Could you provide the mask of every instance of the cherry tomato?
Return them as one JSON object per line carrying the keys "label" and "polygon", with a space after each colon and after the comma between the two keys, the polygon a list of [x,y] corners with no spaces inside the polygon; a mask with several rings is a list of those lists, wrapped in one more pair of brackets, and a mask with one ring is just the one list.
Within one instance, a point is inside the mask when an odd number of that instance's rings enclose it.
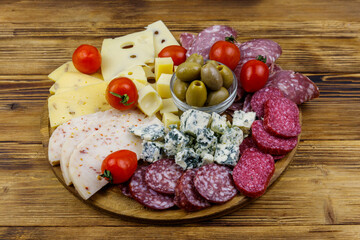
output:
{"label": "cherry tomato", "polygon": [[99,51],[96,47],[90,45],[84,44],[78,47],[74,52],[72,58],[73,63],[76,69],[81,72],[87,74],[91,74],[96,72],[100,69],[101,63],[101,55]]}
{"label": "cherry tomato", "polygon": [[134,152],[127,150],[119,150],[109,155],[103,160],[101,168],[102,173],[100,176],[106,178],[110,183],[117,184],[125,182],[130,179],[130,178],[134,173],[137,167],[137,156]]}
{"label": "cherry tomato", "polygon": [[114,108],[120,110],[126,110],[134,107],[136,104],[138,100],[138,92],[136,87],[132,80],[128,78],[124,77],[120,77],[120,78],[113,79],[109,84],[106,90],[106,98],[109,104]]}
{"label": "cherry tomato", "polygon": [[[266,58],[261,57],[263,56],[258,56],[257,60],[251,60],[245,63],[243,66],[241,70],[240,77],[240,81],[243,89],[248,92],[254,92],[262,88],[266,83],[268,79],[269,75],[269,71],[268,66],[264,63],[266,62]],[[265,60],[265,62],[262,61]]]}
{"label": "cherry tomato", "polygon": [[226,41],[219,41],[217,42],[211,47],[209,55],[209,59],[217,61],[222,63],[229,67],[232,71],[233,70],[235,69],[240,60],[240,51],[238,47],[233,43],[235,40],[232,36],[226,38]]}
{"label": "cherry tomato", "polygon": [[171,45],[162,49],[158,55],[158,57],[171,57],[173,61],[175,66],[177,66],[186,61],[186,54],[187,50],[184,47],[176,45]]}

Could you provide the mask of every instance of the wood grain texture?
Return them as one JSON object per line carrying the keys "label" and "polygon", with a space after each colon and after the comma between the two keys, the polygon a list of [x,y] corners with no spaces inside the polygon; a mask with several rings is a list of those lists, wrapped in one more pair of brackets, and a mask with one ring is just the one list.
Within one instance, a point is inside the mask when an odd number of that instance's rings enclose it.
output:
{"label": "wood grain texture", "polygon": [[[149,1],[94,1],[16,1],[2,0],[0,4],[0,227],[0,239],[68,239],[74,237],[88,239],[106,236],[128,239],[236,239],[240,238],[265,239],[273,238],[296,239],[360,239],[360,190],[359,186],[360,152],[360,58],[360,28],[359,1],[317,0],[287,1],[283,0],[207,1]],[[184,31],[196,33],[208,26],[215,24],[227,24],[239,31],[239,41],[262,37],[272,39],[280,43],[284,51],[278,62],[283,68],[308,73],[320,88],[320,98],[302,105],[303,123],[301,141],[293,162],[279,181],[262,197],[253,203],[231,214],[208,221],[172,227],[160,227],[125,221],[99,212],[84,204],[66,190],[55,177],[44,155],[41,141],[39,118],[52,82],[46,78],[52,70],[70,59],[73,51],[79,44],[87,43],[100,47],[103,37],[114,37],[141,30],[144,26],[159,19],[163,20],[177,37]]]}

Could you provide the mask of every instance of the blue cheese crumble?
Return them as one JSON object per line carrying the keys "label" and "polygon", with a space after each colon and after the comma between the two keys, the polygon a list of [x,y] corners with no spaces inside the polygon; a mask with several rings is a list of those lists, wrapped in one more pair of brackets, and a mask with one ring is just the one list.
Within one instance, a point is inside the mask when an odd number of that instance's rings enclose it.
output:
{"label": "blue cheese crumble", "polygon": [[248,134],[250,131],[251,126],[254,121],[255,121],[256,113],[254,112],[246,112],[239,110],[241,111],[235,111],[233,115],[233,124],[231,125],[238,127],[246,134]]}
{"label": "blue cheese crumble", "polygon": [[156,142],[148,141],[144,140],[142,144],[143,149],[142,150],[142,154],[141,152],[140,158],[150,163],[157,162],[155,161],[159,160],[164,157],[164,143],[160,142]]}
{"label": "blue cheese crumble", "polygon": [[227,127],[229,127],[230,124],[227,121],[227,120],[226,116],[221,116],[218,114],[214,112],[213,112],[211,116],[211,120],[210,129],[215,132],[221,134],[223,134],[225,131]]}
{"label": "blue cheese crumble", "polygon": [[184,148],[184,149],[177,153],[175,157],[175,162],[181,167],[185,170],[186,169],[191,169],[199,167],[203,165],[202,159],[200,157],[192,148]]}
{"label": "blue cheese crumble", "polygon": [[185,111],[181,116],[180,121],[180,131],[191,135],[196,136],[199,129],[207,128],[207,125],[208,127],[210,121],[211,115],[207,113],[192,109]]}
{"label": "blue cheese crumble", "polygon": [[154,141],[160,139],[162,139],[165,135],[165,129],[163,125],[157,124],[149,124],[151,125],[147,125],[133,126],[129,128],[129,131],[135,135],[140,137],[141,139],[149,141]]}
{"label": "blue cheese crumble", "polygon": [[164,148],[165,152],[168,156],[172,156],[176,155],[176,153],[180,151],[188,145],[190,141],[189,137],[184,134],[177,129],[176,128],[172,128],[165,137],[165,141]]}
{"label": "blue cheese crumble", "polygon": [[196,139],[196,143],[194,147],[195,150],[197,154],[198,154],[202,157],[204,157],[205,154],[209,154],[214,155],[217,142],[217,138],[212,130],[207,128],[203,128],[198,130]]}
{"label": "blue cheese crumble", "polygon": [[242,143],[243,139],[243,131],[238,127],[233,127],[229,128],[228,126],[224,132],[224,133],[220,138],[220,143],[228,143],[236,145],[240,146],[239,145]]}
{"label": "blue cheese crumble", "polygon": [[231,144],[218,144],[216,148],[216,151],[214,157],[215,162],[216,162],[219,164],[227,165],[231,166],[235,166],[236,165],[239,158],[239,145]]}

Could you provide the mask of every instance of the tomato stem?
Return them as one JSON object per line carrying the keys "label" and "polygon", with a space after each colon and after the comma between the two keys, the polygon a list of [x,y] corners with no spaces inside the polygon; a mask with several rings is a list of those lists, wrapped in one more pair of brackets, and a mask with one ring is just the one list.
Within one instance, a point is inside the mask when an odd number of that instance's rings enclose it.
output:
{"label": "tomato stem", "polygon": [[108,170],[104,170],[104,173],[99,176],[103,177],[108,179],[107,180],[111,183],[113,183],[113,178],[111,172]]}
{"label": "tomato stem", "polygon": [[122,95],[112,92],[110,92],[112,95],[117,97],[121,99],[120,102],[121,103],[126,106],[133,104],[135,102],[128,103],[129,99],[129,96],[126,94]]}
{"label": "tomato stem", "polygon": [[266,55],[265,57],[261,55],[258,55],[256,59],[256,60],[266,63],[267,57],[266,59]]}
{"label": "tomato stem", "polygon": [[232,43],[237,42],[235,38],[234,38],[232,34],[230,37],[225,37],[225,41],[231,42]]}

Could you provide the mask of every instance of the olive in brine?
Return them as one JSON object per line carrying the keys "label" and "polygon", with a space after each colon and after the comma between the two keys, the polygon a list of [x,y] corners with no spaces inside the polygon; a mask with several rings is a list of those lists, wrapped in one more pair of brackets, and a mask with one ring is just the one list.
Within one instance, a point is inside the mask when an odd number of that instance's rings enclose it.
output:
{"label": "olive in brine", "polygon": [[203,56],[196,53],[195,53],[191,55],[186,59],[186,62],[194,62],[199,64],[202,65],[204,64],[204,61]]}
{"label": "olive in brine", "polygon": [[205,85],[202,81],[196,80],[192,82],[191,83],[186,92],[186,102],[188,105],[200,107],[204,106],[205,103],[207,99],[207,90]]}
{"label": "olive in brine", "polygon": [[181,64],[180,64],[176,70],[176,74],[177,78],[181,80],[186,82],[194,80],[199,79],[201,70],[201,65],[197,63],[193,62],[185,62]]}
{"label": "olive in brine", "polygon": [[231,86],[234,80],[234,77],[232,72],[227,66],[223,65],[218,65],[217,68],[219,71],[223,79],[223,86],[227,89]]}
{"label": "olive in brine", "polygon": [[215,91],[220,89],[223,85],[223,80],[221,75],[217,68],[211,63],[206,63],[201,69],[201,79],[207,87],[211,90]]}
{"label": "olive in brine", "polygon": [[211,106],[216,105],[222,102],[228,98],[229,97],[229,93],[226,88],[222,87],[219,90],[211,92],[208,95],[206,103],[206,106]]}
{"label": "olive in brine", "polygon": [[185,101],[186,93],[187,89],[189,85],[189,84],[178,79],[176,79],[173,86],[173,91],[177,98],[178,98],[182,101]]}

